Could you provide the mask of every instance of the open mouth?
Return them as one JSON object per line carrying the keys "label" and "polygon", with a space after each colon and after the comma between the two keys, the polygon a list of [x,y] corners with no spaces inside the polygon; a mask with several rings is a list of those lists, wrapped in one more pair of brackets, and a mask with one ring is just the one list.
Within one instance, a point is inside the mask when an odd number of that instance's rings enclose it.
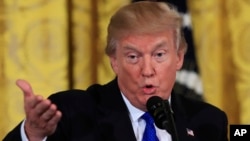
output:
{"label": "open mouth", "polygon": [[145,88],[152,88],[154,86],[152,85],[146,85]]}
{"label": "open mouth", "polygon": [[143,92],[146,94],[151,94],[155,93],[156,89],[153,85],[147,85],[143,87]]}

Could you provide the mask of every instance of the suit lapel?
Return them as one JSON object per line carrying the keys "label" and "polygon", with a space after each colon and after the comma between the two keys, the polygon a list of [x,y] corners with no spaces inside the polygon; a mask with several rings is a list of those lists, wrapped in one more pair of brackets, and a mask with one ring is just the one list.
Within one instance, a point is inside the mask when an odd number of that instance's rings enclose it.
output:
{"label": "suit lapel", "polygon": [[195,136],[195,133],[193,133],[193,129],[191,128],[190,127],[188,121],[188,116],[186,112],[185,107],[181,101],[181,100],[178,94],[172,93],[171,98],[171,104],[174,114],[174,118],[176,126],[178,136],[180,141],[184,140],[187,141],[198,141]]}
{"label": "suit lapel", "polygon": [[[102,121],[100,125],[107,125],[105,126],[109,128],[104,128],[105,132],[107,133],[105,136],[105,140],[110,141],[136,141],[136,140],[131,123],[130,119],[128,117],[127,119],[127,114],[123,113],[114,113],[112,114],[111,114],[104,119]],[[108,129],[109,131],[106,130]],[[104,133],[103,131],[102,133]]]}
{"label": "suit lapel", "polygon": [[101,119],[99,121],[100,131],[102,139],[102,141],[106,140],[109,141],[136,141],[135,135],[134,134],[133,129],[129,116],[128,110],[123,100],[119,89],[117,83],[116,79],[110,83],[109,84],[104,86],[99,92],[103,94],[99,98],[103,100],[98,108],[99,116],[101,116],[97,119]]}

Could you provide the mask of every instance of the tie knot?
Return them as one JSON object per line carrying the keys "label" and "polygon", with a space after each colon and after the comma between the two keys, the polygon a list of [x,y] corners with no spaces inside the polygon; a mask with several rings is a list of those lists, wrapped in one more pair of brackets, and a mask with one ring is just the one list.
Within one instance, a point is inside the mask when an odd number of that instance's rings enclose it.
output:
{"label": "tie knot", "polygon": [[150,125],[154,123],[153,117],[147,112],[145,112],[142,116],[141,118],[145,120],[147,124],[151,124]]}

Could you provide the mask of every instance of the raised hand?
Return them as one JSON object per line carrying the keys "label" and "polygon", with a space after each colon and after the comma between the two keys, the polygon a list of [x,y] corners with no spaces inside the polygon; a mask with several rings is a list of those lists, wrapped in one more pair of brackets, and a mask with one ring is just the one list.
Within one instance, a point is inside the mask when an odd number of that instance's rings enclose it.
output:
{"label": "raised hand", "polygon": [[32,88],[28,82],[24,80],[18,80],[16,81],[16,85],[23,91],[24,97],[24,106],[26,117],[25,126],[24,124],[25,131],[27,136],[30,141],[38,141],[44,139],[45,137],[54,133],[57,126],[57,124],[61,118],[62,114],[58,109],[57,111],[57,106],[47,99],[44,99],[42,96],[34,94]]}

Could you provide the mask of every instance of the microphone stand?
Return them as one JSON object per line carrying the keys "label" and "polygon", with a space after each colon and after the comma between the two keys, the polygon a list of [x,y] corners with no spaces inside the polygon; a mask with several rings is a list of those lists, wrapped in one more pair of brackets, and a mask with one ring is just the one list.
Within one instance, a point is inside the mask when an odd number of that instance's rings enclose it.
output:
{"label": "microphone stand", "polygon": [[[163,101],[162,103],[166,108],[164,109],[164,113],[166,114],[168,121],[167,123],[163,125],[167,132],[169,132],[171,134],[172,138],[173,141],[179,141],[177,131],[175,126],[175,122],[174,121],[172,108],[171,108],[168,100]],[[169,112],[168,110],[169,108]]]}

